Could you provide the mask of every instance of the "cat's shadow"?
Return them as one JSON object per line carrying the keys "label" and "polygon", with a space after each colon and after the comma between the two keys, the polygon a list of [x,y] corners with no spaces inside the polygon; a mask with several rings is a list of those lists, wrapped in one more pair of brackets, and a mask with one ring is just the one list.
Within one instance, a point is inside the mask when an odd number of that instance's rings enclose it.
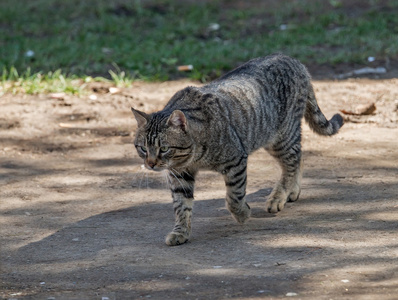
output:
{"label": "cat's shadow", "polygon": [[251,218],[256,219],[272,218],[276,217],[276,214],[273,214],[268,212],[263,209],[259,208],[253,208],[252,206],[251,213]]}
{"label": "cat's shadow", "polygon": [[[276,216],[275,214],[268,213],[265,209],[265,203],[264,199],[266,199],[270,194],[272,190],[272,188],[265,188],[257,191],[253,193],[247,195],[247,200],[249,204],[251,207],[251,218],[259,219],[266,218],[272,218]],[[263,201],[258,201],[261,199]]]}

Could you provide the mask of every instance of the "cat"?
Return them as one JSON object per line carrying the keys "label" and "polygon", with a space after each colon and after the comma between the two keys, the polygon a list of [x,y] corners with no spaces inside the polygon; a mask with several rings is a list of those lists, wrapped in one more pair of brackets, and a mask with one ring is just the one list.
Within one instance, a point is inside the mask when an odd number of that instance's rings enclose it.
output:
{"label": "cat", "polygon": [[166,237],[166,244],[171,246],[186,243],[190,236],[195,177],[199,169],[213,170],[223,175],[226,187],[226,206],[238,223],[244,223],[250,216],[250,208],[245,199],[246,192],[247,164],[249,153],[264,147],[279,163],[282,170],[281,178],[276,184],[266,202],[266,209],[271,213],[275,213],[283,209],[287,201],[295,201],[299,198],[301,175],[301,122],[303,115],[312,130],[318,134],[328,136],[336,134],[343,124],[343,118],[337,113],[328,121],[317,104],[309,73],[304,65],[297,60],[281,54],[274,54],[269,56],[253,59],[203,87],[188,87],[177,92],[169,101],[163,110],[150,114],[132,108],[138,127],[135,139],[135,146],[147,169],[156,171],[167,170],[172,195],[175,218],[175,227]]}

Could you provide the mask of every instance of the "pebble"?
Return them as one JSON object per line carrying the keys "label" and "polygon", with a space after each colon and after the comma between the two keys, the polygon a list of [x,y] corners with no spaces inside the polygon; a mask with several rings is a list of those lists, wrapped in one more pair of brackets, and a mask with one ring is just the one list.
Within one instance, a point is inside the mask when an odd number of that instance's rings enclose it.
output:
{"label": "pebble", "polygon": [[111,94],[115,94],[120,92],[120,89],[114,87],[110,87],[109,90],[109,91]]}
{"label": "pebble", "polygon": [[35,53],[33,50],[29,50],[25,52],[25,56],[28,57],[32,57],[36,54]]}
{"label": "pebble", "polygon": [[220,29],[220,25],[217,23],[211,23],[208,28],[210,31],[216,31]]}
{"label": "pebble", "polygon": [[255,264],[252,265],[255,267],[260,267],[262,265],[259,263]]}
{"label": "pebble", "polygon": [[50,98],[60,100],[64,100],[64,99],[66,95],[65,93],[61,92],[57,93],[52,93],[50,94]]}

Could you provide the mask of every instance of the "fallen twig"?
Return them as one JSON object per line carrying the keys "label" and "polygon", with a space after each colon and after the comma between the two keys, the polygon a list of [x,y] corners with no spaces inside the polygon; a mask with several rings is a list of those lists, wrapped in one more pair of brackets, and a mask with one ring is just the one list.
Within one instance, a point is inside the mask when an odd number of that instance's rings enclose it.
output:
{"label": "fallen twig", "polygon": [[353,71],[342,74],[336,76],[337,79],[343,79],[351,77],[357,75],[376,74],[383,74],[387,72],[386,68],[382,67],[374,68],[369,67],[365,67],[365,68],[358,69]]}

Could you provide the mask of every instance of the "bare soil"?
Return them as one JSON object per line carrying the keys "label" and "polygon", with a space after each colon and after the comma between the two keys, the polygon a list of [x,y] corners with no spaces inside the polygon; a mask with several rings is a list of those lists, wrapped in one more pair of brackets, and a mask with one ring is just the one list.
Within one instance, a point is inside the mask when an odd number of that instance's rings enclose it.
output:
{"label": "bare soil", "polygon": [[398,123],[397,119],[398,79],[376,81],[362,79],[342,81],[314,81],[319,104],[328,118],[341,109],[354,111],[359,104],[374,102],[377,109],[371,116],[351,116],[338,135],[330,138],[316,136],[305,124],[303,133],[304,167],[301,197],[298,202],[288,204],[282,212],[274,215],[264,211],[265,201],[280,173],[277,163],[264,151],[259,151],[250,156],[248,176],[248,201],[252,208],[252,218],[244,225],[237,225],[224,207],[225,188],[222,176],[211,172],[201,172],[197,181],[194,210],[192,239],[179,247],[167,247],[163,240],[173,226],[174,219],[170,193],[162,174],[145,171],[132,143],[136,125],[129,106],[148,111],[159,110],[176,90],[195,83],[184,81],[149,84],[137,83],[118,94],[101,93],[102,89],[94,88],[97,99],[88,96],[52,98],[48,95],[3,95],[0,99],[0,210],[1,279],[0,298],[9,299],[254,299],[294,298],[299,299],[398,299]]}

